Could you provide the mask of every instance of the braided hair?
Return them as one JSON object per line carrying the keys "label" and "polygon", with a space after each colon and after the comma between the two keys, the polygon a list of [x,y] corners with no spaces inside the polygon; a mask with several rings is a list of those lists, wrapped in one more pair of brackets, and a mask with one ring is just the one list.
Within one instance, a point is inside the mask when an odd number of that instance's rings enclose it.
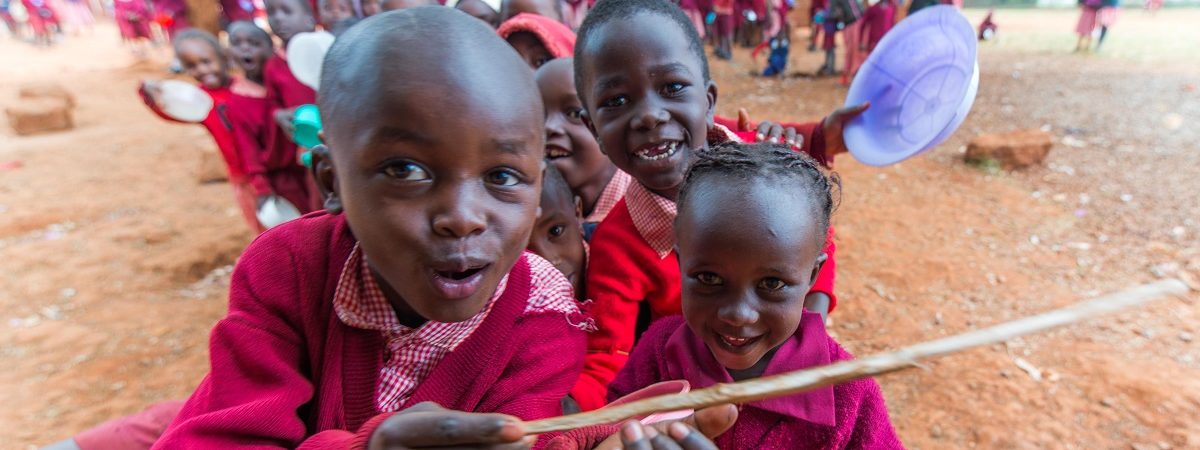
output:
{"label": "braided hair", "polygon": [[[805,154],[793,151],[787,144],[761,143],[743,143],[730,141],[711,146],[706,150],[699,152],[687,172],[677,199],[678,206],[685,204],[691,192],[703,179],[719,177],[722,184],[743,183],[757,179],[772,179],[792,184],[802,189],[804,194],[812,197],[813,213],[822,229],[828,230],[831,215],[840,200],[841,187],[840,178],[834,173],[826,175],[817,161]],[[818,237],[823,243],[827,236],[822,234]]]}

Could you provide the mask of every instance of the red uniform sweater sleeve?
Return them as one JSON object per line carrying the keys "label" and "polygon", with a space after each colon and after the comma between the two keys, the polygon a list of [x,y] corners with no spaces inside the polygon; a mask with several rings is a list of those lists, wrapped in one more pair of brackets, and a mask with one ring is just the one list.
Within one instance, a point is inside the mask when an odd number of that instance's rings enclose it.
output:
{"label": "red uniform sweater sleeve", "polygon": [[[795,129],[797,134],[804,138],[800,150],[827,167],[831,167],[832,161],[831,156],[826,154],[826,150],[822,120],[817,122],[803,123],[781,123],[782,127]],[[714,122],[725,127],[734,132],[745,142],[755,142],[755,131],[737,132],[738,120],[715,116]],[[756,130],[757,124],[752,122],[750,130]]]}
{"label": "red uniform sweater sleeve", "polygon": [[243,172],[254,189],[256,196],[263,196],[271,193],[272,189],[266,175],[268,167],[263,158],[269,153],[265,146],[268,141],[268,134],[275,125],[271,117],[267,117],[267,112],[272,108],[266,107],[266,100],[261,100],[265,107],[254,107],[254,102],[244,102],[243,108],[231,108],[229,114],[236,147],[241,156]]}
{"label": "red uniform sweater sleeve", "polygon": [[587,271],[587,298],[594,302],[591,312],[598,330],[590,333],[587,340],[587,351],[583,373],[570,393],[583,410],[592,410],[604,405],[608,385],[624,365],[633,346],[639,303],[645,299],[654,285],[649,275],[656,272],[647,265],[647,256],[637,254],[640,249],[656,257],[651,249],[641,240],[632,226],[622,227],[612,219],[629,219],[623,200],[598,228],[591,244],[591,251]]}
{"label": "red uniform sweater sleeve", "polygon": [[229,314],[215,325],[210,340],[210,371],[169,428],[155,445],[154,449],[297,448],[307,436],[307,427],[296,412],[313,398],[314,388],[306,373],[305,344],[298,329],[299,318],[291,317],[298,309],[288,304],[300,296],[295,277],[281,276],[278,267],[296,267],[296,262],[289,252],[274,245],[270,239],[259,239],[246,250],[231,280]]}
{"label": "red uniform sweater sleeve", "polygon": [[828,255],[825,263],[819,272],[810,292],[821,292],[826,294],[830,298],[829,309],[829,313],[833,312],[837,305],[837,297],[834,292],[836,273],[836,245],[833,239],[833,230],[831,226],[827,239],[826,246],[824,251]]}

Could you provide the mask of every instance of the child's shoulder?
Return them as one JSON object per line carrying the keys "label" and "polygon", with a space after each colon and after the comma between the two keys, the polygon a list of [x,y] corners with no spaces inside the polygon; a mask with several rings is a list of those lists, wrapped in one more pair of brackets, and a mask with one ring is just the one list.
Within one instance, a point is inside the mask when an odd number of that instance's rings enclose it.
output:
{"label": "child's shoulder", "polygon": [[[259,235],[245,251],[239,263],[282,257],[289,259],[298,264],[313,262],[324,262],[337,258],[336,254],[343,253],[348,256],[353,247],[355,241],[343,216],[317,211],[272,228]],[[335,263],[340,264],[344,261],[344,257]]]}
{"label": "child's shoulder", "polygon": [[[527,263],[529,270],[530,287],[528,301],[524,314],[533,314],[547,312],[554,312],[572,315],[580,314],[580,309],[574,295],[573,288],[570,282],[561,272],[545,259],[527,250],[522,257]],[[509,277],[518,269],[515,265]]]}
{"label": "child's shoulder", "polygon": [[672,336],[682,328],[687,326],[685,319],[682,315],[673,315],[660,318],[651,323],[640,339],[659,347],[665,346]]}

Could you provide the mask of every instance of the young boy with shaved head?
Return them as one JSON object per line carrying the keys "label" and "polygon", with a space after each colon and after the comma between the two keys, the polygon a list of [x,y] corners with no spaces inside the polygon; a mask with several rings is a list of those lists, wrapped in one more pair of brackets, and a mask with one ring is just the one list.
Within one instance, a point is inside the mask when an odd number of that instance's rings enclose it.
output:
{"label": "young boy with shaved head", "polygon": [[314,160],[317,183],[328,192],[324,210],[270,229],[246,250],[232,276],[229,314],[216,325],[211,336],[211,370],[155,448],[226,448],[243,446],[301,448],[527,447],[535,442],[524,434],[521,421],[561,414],[560,402],[581,372],[586,322],[578,309],[568,280],[547,261],[525,250],[536,218],[544,162],[543,112],[531,71],[516,53],[485,24],[448,7],[419,7],[368,17],[339,37],[327,55],[319,98],[327,147],[317,147]]}

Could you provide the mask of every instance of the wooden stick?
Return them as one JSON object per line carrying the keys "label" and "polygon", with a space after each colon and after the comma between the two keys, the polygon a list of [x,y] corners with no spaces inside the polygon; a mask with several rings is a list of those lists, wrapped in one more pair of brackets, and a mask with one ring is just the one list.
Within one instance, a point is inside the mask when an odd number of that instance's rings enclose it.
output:
{"label": "wooden stick", "polygon": [[577,414],[525,422],[526,434],[538,434],[617,422],[631,418],[657,412],[697,409],[723,404],[740,404],[762,399],[799,393],[870,376],[885,374],[915,366],[917,361],[945,355],[976,347],[1002,342],[1013,338],[1054,328],[1139,305],[1169,294],[1179,295],[1188,292],[1188,286],[1180,280],[1167,279],[1076,304],[1068,307],[970,332],[919,344],[890,352],[824,366],[734,383],[720,384],[686,393],[660,396],[613,407]]}

